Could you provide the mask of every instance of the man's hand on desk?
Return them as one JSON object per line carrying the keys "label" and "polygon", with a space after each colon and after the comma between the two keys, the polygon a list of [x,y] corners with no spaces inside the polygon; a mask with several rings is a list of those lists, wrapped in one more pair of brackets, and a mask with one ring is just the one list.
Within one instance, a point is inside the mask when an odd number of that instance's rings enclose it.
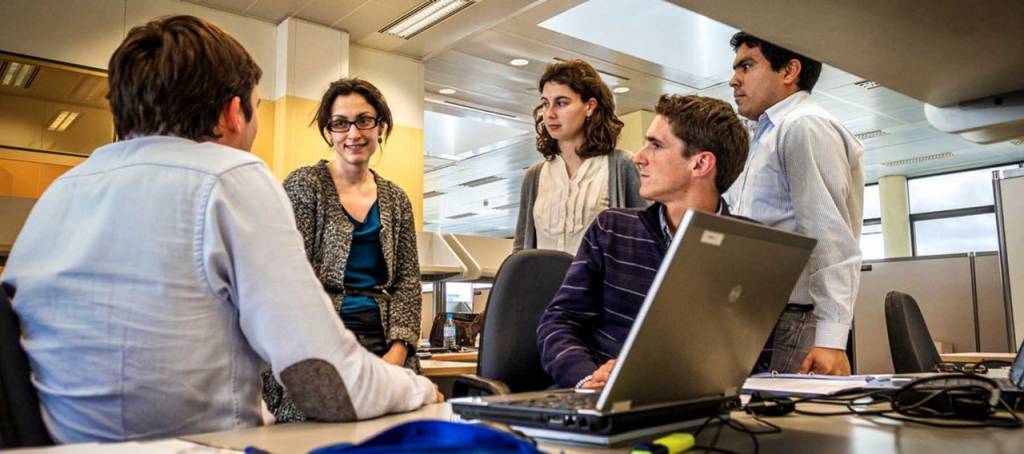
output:
{"label": "man's hand on desk", "polygon": [[801,365],[799,372],[805,374],[810,372],[823,375],[850,375],[851,369],[845,350],[820,347],[813,347],[809,352]]}
{"label": "man's hand on desk", "polygon": [[439,390],[438,386],[434,383],[435,399],[434,403],[441,403],[445,401],[445,397],[444,396]]}
{"label": "man's hand on desk", "polygon": [[616,361],[615,359],[611,359],[599,367],[592,375],[591,379],[581,385],[581,388],[599,388],[605,386],[610,377],[610,374],[614,366]]}

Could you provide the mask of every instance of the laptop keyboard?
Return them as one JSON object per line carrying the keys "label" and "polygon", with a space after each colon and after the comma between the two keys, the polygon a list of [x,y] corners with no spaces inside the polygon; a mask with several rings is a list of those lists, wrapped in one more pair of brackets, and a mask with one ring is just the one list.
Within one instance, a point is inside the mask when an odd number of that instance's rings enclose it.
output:
{"label": "laptop keyboard", "polygon": [[595,408],[599,397],[599,393],[555,393],[542,397],[512,402],[508,404],[523,407],[557,409],[572,409]]}

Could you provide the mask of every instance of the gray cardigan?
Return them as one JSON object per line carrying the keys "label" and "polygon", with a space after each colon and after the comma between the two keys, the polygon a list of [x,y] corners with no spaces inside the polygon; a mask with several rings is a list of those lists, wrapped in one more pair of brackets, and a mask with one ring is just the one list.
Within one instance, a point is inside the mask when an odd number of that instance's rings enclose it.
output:
{"label": "gray cardigan", "polygon": [[[649,203],[639,195],[640,180],[638,172],[633,162],[633,155],[628,151],[617,149],[607,155],[608,162],[609,204],[610,208],[646,208]],[[536,199],[541,167],[546,161],[542,160],[531,165],[527,170],[521,188],[521,196],[514,240],[514,251],[537,248],[536,234],[533,213],[534,203]]]}

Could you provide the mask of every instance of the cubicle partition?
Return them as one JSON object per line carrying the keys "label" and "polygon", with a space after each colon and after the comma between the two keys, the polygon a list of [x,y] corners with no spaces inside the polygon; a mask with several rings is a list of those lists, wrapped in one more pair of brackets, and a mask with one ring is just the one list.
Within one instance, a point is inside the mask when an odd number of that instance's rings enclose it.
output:
{"label": "cubicle partition", "polygon": [[1024,339],[1024,169],[1007,169],[994,172],[993,185],[1001,258],[1002,293],[1006,302],[1005,311],[1005,318],[1007,322],[1007,338],[1014,352]]}
{"label": "cubicle partition", "polygon": [[5,265],[7,257],[23,225],[35,204],[36,199],[19,197],[5,196],[0,196],[0,270]]}
{"label": "cubicle partition", "polygon": [[892,289],[912,295],[919,305],[933,339],[944,344],[953,352],[987,351],[992,352],[1007,352],[1005,315],[998,269],[1000,260],[995,252],[891,259],[865,262],[855,310],[854,323],[855,348],[858,373],[892,373],[893,369],[884,314],[884,297]]}

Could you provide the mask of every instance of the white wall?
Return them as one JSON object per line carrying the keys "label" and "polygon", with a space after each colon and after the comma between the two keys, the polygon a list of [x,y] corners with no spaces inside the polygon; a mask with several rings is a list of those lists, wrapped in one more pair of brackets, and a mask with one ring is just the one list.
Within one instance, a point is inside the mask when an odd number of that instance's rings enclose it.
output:
{"label": "white wall", "polygon": [[423,129],[424,97],[424,66],[422,62],[405,57],[359,46],[350,46],[351,65],[349,75],[366,79],[379,88],[386,98],[396,124]]}
{"label": "white wall", "polygon": [[130,28],[163,16],[181,14],[194,15],[210,21],[230,34],[244,46],[264,72],[259,92],[262,98],[273,99],[275,82],[276,25],[188,3],[168,0],[3,0],[3,12],[0,16],[0,50],[106,70],[110,57]]}

